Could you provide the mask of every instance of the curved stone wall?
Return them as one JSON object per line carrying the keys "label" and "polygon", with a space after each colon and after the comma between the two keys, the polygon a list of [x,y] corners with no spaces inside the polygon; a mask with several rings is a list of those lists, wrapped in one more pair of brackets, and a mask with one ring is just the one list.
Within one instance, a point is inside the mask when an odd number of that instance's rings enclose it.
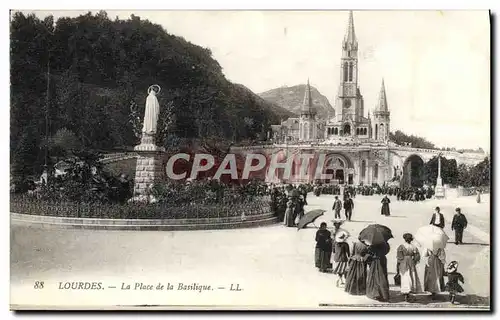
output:
{"label": "curved stone wall", "polygon": [[105,230],[165,231],[196,230],[207,230],[228,229],[258,227],[277,223],[277,219],[272,213],[250,216],[243,218],[240,216],[236,217],[216,218],[194,219],[107,219],[77,218],[46,216],[11,213],[11,224],[26,225],[32,225],[47,228],[80,229]]}

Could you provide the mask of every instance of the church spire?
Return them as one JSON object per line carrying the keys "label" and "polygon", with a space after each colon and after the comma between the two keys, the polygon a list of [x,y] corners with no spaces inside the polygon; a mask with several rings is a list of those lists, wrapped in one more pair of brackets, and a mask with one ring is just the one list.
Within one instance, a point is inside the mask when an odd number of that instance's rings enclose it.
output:
{"label": "church spire", "polygon": [[307,84],[305,90],[304,99],[302,108],[302,112],[305,113],[311,113],[312,111],[312,98],[310,84],[308,78]]}
{"label": "church spire", "polygon": [[385,88],[384,79],[382,79],[382,83],[380,91],[378,103],[376,111],[381,112],[388,112],[388,106],[387,101]]}
{"label": "church spire", "polygon": [[348,27],[347,28],[346,34],[344,38],[344,44],[345,46],[349,45],[353,48],[357,47],[357,41],[355,33],[353,17],[353,13],[351,10],[349,13]]}

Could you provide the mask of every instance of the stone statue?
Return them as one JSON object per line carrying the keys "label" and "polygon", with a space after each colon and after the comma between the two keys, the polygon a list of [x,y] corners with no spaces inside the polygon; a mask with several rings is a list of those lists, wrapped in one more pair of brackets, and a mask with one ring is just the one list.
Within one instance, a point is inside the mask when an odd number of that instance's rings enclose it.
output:
{"label": "stone statue", "polygon": [[137,151],[164,151],[164,148],[156,145],[155,138],[158,126],[158,121],[160,110],[160,106],[156,95],[160,92],[161,88],[157,85],[153,85],[148,88],[148,95],[146,101],[144,119],[142,129],[142,134],[141,143],[133,149]]}
{"label": "stone statue", "polygon": [[156,96],[161,90],[158,85],[153,85],[148,88],[148,96],[146,100],[145,112],[142,132],[143,134],[154,135],[157,130],[157,125],[158,117],[160,112],[160,108],[158,100]]}

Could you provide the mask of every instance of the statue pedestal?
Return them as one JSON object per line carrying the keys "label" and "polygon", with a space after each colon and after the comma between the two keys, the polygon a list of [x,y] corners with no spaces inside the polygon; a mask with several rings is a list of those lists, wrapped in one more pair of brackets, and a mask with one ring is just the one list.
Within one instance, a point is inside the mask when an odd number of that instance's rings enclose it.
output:
{"label": "statue pedestal", "polygon": [[[153,140],[145,139],[143,138],[140,145],[136,146],[134,149],[138,154],[136,169],[134,189],[134,199],[139,197],[143,198],[150,195],[150,190],[151,185],[164,180],[164,172],[162,164],[162,156],[165,150],[164,148],[156,146]],[[150,142],[148,143],[142,143],[144,142]]]}
{"label": "statue pedestal", "polygon": [[437,199],[441,199],[445,198],[445,189],[443,185],[442,184],[442,179],[439,177],[437,180],[436,186],[435,189],[435,198]]}

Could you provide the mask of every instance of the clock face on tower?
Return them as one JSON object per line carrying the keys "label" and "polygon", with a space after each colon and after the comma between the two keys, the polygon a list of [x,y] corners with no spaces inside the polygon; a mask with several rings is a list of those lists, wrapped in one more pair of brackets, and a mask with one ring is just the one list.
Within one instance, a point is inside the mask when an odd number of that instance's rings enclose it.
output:
{"label": "clock face on tower", "polygon": [[351,100],[344,100],[343,103],[343,107],[345,108],[349,108],[351,105]]}

